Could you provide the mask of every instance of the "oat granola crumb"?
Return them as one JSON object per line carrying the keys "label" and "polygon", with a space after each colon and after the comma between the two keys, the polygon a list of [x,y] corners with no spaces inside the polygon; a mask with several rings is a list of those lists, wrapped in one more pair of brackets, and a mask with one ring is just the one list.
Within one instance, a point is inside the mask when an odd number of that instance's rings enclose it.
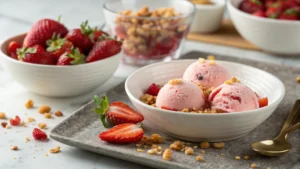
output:
{"label": "oat granola crumb", "polygon": [[210,143],[208,142],[201,142],[200,144],[200,148],[203,149],[211,148],[210,147]]}
{"label": "oat granola crumb", "polygon": [[196,158],[197,161],[203,161],[203,157],[200,155],[199,154]]}
{"label": "oat granola crumb", "polygon": [[44,113],[44,117],[50,119],[52,117],[51,114],[52,113]]}
{"label": "oat granola crumb", "polygon": [[240,156],[236,156],[235,158],[236,160],[240,160],[241,159]]}
{"label": "oat granola crumb", "polygon": [[28,122],[30,122],[30,123],[35,121],[35,119],[31,117],[28,117]]}
{"label": "oat granola crumb", "polygon": [[145,145],[152,145],[153,143],[153,142],[152,138],[151,138],[147,136],[143,136],[139,143],[138,144],[142,145],[140,146]]}
{"label": "oat granola crumb", "polygon": [[60,146],[56,146],[58,147],[52,148],[50,149],[50,153],[54,153],[52,154],[60,152]]}
{"label": "oat granola crumb", "polygon": [[6,129],[10,129],[11,127],[11,126],[7,124],[5,127]]}
{"label": "oat granola crumb", "polygon": [[200,153],[205,154],[207,152],[204,150],[200,150]]}
{"label": "oat granola crumb", "polygon": [[205,59],[203,58],[199,58],[198,60],[200,64],[201,64],[205,63]]}
{"label": "oat granola crumb", "polygon": [[249,158],[249,156],[244,156],[243,158],[246,160],[250,159]]}
{"label": "oat granola crumb", "polygon": [[21,124],[23,127],[27,127],[26,122],[24,121],[22,121]]}
{"label": "oat granola crumb", "polygon": [[209,63],[209,65],[213,65],[211,66],[216,65],[216,61],[215,60],[211,60]]}
{"label": "oat granola crumb", "polygon": [[138,148],[137,151],[138,152],[143,152],[143,149]]}
{"label": "oat granola crumb", "polygon": [[213,148],[218,149],[223,149],[225,147],[225,143],[221,142],[217,143],[213,143]]}
{"label": "oat granola crumb", "polygon": [[199,147],[197,146],[192,147],[195,149],[196,149]]}
{"label": "oat granola crumb", "polygon": [[156,101],[156,96],[154,96],[147,94],[145,94],[141,96],[140,99],[143,103],[150,105],[153,105],[151,106],[155,105]]}
{"label": "oat granola crumb", "polygon": [[163,138],[158,134],[152,134],[151,138],[153,141],[153,143],[160,144],[164,143],[163,142]]}
{"label": "oat granola crumb", "polygon": [[46,105],[41,105],[43,106],[40,106],[38,112],[41,114],[48,113],[52,110],[51,109],[50,107]]}
{"label": "oat granola crumb", "polygon": [[6,127],[8,123],[6,122],[2,122],[1,125],[3,128],[7,128]]}
{"label": "oat granola crumb", "polygon": [[0,112],[0,119],[6,119],[6,114],[4,112]]}
{"label": "oat granola crumb", "polygon": [[296,82],[300,83],[300,77],[296,77]]}
{"label": "oat granola crumb", "polygon": [[62,115],[64,114],[60,111],[56,111],[54,114],[58,117],[64,116]]}
{"label": "oat granola crumb", "polygon": [[179,151],[184,148],[184,146],[182,142],[177,140],[178,141],[174,141],[170,146],[171,149],[177,151]]}
{"label": "oat granola crumb", "polygon": [[207,60],[216,60],[214,55],[209,55],[208,57],[207,55]]}
{"label": "oat granola crumb", "polygon": [[189,109],[187,108],[185,108],[181,111],[184,112],[189,112]]}
{"label": "oat granola crumb", "polygon": [[165,149],[164,154],[163,152],[162,158],[165,160],[170,161],[172,157],[172,151],[169,149]]}
{"label": "oat granola crumb", "polygon": [[272,169],[269,167],[267,167],[267,169]]}
{"label": "oat granola crumb", "polygon": [[29,100],[25,103],[25,107],[28,109],[33,108],[34,104],[33,100],[29,99],[31,100]]}
{"label": "oat granola crumb", "polygon": [[155,149],[151,149],[147,151],[148,154],[153,155],[156,153]]}
{"label": "oat granola crumb", "polygon": [[38,127],[41,129],[46,129],[47,125],[46,123],[38,123]]}
{"label": "oat granola crumb", "polygon": [[46,152],[45,156],[48,157],[48,154]]}
{"label": "oat granola crumb", "polygon": [[14,146],[10,149],[15,151],[18,150],[18,146]]}
{"label": "oat granola crumb", "polygon": [[256,168],[258,166],[254,163],[252,163],[251,166],[251,168]]}
{"label": "oat granola crumb", "polygon": [[28,142],[30,141],[30,138],[28,137],[25,138],[27,143]]}
{"label": "oat granola crumb", "polygon": [[177,85],[182,83],[182,79],[173,79],[169,81],[168,84],[173,85]]}
{"label": "oat granola crumb", "polygon": [[185,152],[186,155],[193,155],[194,151],[191,147],[186,147]]}

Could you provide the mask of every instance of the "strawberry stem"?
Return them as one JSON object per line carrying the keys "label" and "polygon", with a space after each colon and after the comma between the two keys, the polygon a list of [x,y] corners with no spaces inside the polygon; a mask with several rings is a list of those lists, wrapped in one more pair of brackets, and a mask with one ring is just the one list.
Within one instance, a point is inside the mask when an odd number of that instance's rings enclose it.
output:
{"label": "strawberry stem", "polygon": [[103,96],[101,99],[99,96],[95,95],[93,100],[94,100],[95,105],[96,103],[97,108],[94,109],[94,112],[100,115],[100,119],[104,127],[107,128],[110,126],[107,120],[106,116],[106,112],[108,109],[109,105],[109,101],[107,97],[108,96]]}

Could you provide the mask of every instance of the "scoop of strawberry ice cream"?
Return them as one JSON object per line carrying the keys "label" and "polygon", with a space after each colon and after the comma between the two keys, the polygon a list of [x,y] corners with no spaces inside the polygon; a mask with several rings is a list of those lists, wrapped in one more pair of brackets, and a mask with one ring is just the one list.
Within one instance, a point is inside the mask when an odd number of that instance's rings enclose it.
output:
{"label": "scoop of strawberry ice cream", "polygon": [[206,61],[203,59],[199,59],[199,60],[193,63],[186,69],[184,73],[183,78],[185,80],[191,81],[204,86],[208,88],[220,86],[225,81],[230,78],[229,72],[222,66],[218,64],[214,60],[210,61]]}
{"label": "scoop of strawberry ice cream", "polygon": [[198,109],[202,108],[205,104],[204,94],[203,93],[201,89],[194,83],[189,81],[185,81],[180,79],[176,79],[174,80],[170,80],[169,83],[165,84],[161,89],[158,94],[156,101],[156,106],[159,108],[174,110],[178,110],[179,111],[185,109],[185,108],[190,109],[194,108]]}
{"label": "scoop of strawberry ice cream", "polygon": [[227,112],[237,112],[250,110],[259,108],[258,98],[256,94],[250,88],[243,84],[239,83],[233,83],[231,84],[223,84],[212,91],[209,96],[208,100],[210,104],[212,109],[216,109]]}

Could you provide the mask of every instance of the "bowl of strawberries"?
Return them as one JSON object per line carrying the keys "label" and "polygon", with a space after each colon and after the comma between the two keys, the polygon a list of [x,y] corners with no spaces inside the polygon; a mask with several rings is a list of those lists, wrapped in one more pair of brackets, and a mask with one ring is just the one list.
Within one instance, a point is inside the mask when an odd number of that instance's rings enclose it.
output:
{"label": "bowl of strawberries", "polygon": [[300,54],[300,45],[299,41],[300,37],[300,0],[228,0],[227,3],[228,9],[232,20],[239,33],[247,40],[265,51],[276,54],[283,55],[296,55]]}
{"label": "bowl of strawberries", "polygon": [[50,19],[41,19],[33,24],[30,30],[26,33],[14,36],[4,41],[1,45],[0,57],[2,65],[6,71],[12,75],[16,81],[31,92],[45,96],[60,97],[76,96],[87,92],[99,86],[105,82],[113,75],[119,64],[122,53],[122,42],[112,38],[105,32],[99,29],[90,27],[87,21],[83,22],[78,28],[68,30],[61,22]]}

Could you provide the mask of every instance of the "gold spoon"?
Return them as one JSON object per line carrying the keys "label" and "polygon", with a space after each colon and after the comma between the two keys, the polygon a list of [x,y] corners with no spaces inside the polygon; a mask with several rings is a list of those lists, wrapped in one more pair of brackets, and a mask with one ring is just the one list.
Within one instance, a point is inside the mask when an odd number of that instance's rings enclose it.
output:
{"label": "gold spoon", "polygon": [[255,142],[251,144],[251,148],[255,151],[263,155],[270,156],[279,156],[290,151],[291,147],[291,146],[286,139],[288,134],[298,129],[300,129],[300,100],[297,100],[294,105],[282,129],[280,133],[277,137],[272,140],[268,140],[257,142]]}

